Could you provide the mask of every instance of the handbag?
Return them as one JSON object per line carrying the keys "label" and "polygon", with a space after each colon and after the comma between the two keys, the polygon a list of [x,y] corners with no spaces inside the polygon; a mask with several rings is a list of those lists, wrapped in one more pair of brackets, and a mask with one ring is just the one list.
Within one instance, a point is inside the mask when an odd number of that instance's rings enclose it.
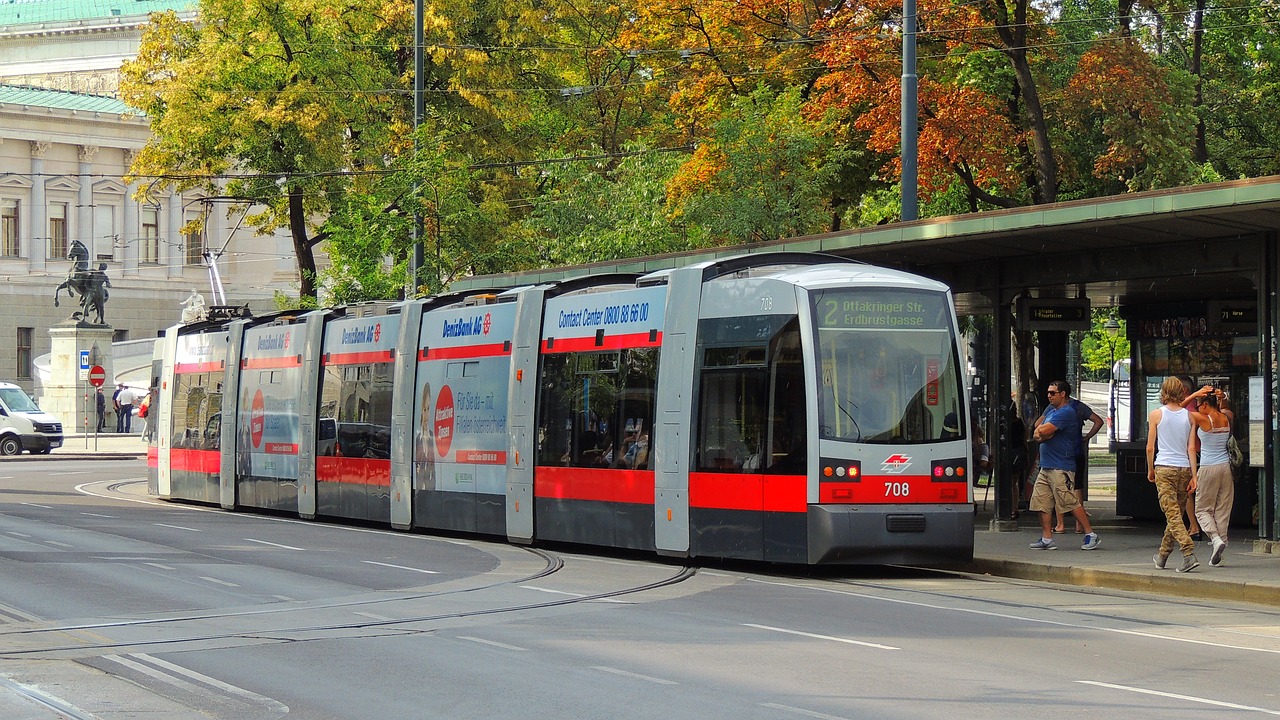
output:
{"label": "handbag", "polygon": [[1233,434],[1228,440],[1226,447],[1230,463],[1233,468],[1238,468],[1243,465],[1244,461],[1243,453],[1236,439]]}

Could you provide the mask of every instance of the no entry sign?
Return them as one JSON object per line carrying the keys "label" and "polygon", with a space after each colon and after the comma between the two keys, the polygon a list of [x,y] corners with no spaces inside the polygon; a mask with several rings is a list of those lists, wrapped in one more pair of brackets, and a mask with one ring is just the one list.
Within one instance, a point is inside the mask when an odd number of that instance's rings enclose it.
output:
{"label": "no entry sign", "polygon": [[89,370],[88,380],[91,385],[96,388],[100,388],[104,385],[106,377],[104,368],[99,365],[94,365]]}

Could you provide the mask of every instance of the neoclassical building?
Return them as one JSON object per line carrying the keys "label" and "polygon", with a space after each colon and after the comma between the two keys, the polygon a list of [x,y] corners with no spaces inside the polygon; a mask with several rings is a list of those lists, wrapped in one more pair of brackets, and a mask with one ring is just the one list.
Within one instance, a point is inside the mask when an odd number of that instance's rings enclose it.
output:
{"label": "neoclassical building", "polygon": [[[259,237],[227,213],[244,209],[197,196],[158,193],[136,200],[137,187],[123,181],[133,154],[143,147],[149,136],[148,123],[115,98],[120,64],[134,54],[149,12],[173,8],[189,15],[191,3],[174,0],[18,0],[0,4],[0,378],[34,391],[33,359],[50,350],[49,329],[78,309],[78,301],[59,291],[61,307],[54,307],[55,291],[70,271],[67,249],[77,240],[88,248],[93,268],[104,267],[111,284],[106,314],[118,340],[149,338],[178,320],[183,302],[195,288],[213,304],[206,253],[215,258],[229,304],[249,304],[258,311],[271,309],[274,291],[296,294],[297,274],[288,237]],[[184,224],[203,215],[207,218],[203,233],[182,233]]]}

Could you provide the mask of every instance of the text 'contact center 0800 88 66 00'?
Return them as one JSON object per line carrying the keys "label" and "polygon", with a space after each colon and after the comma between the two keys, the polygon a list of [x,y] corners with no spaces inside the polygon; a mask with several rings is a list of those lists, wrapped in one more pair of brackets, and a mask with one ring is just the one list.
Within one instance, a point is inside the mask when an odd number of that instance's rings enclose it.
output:
{"label": "text 'contact center 0800 88 66 00'", "polygon": [[[947,287],[925,278],[819,255],[762,252],[641,275],[595,275],[389,304],[204,322],[170,328],[160,346],[162,433],[153,457],[153,490],[164,498],[391,524],[396,528],[484,533],[520,542],[554,541],[645,550],[676,556],[744,558],[791,563],[902,563],[962,560],[972,556],[971,459],[954,307]],[[885,464],[888,457],[911,457],[911,464]]]}

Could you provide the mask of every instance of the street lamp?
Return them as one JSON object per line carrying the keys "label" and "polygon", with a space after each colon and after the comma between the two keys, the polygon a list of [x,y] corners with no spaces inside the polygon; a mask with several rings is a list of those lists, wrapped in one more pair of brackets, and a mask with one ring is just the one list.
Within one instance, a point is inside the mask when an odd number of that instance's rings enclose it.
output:
{"label": "street lamp", "polygon": [[1105,332],[1109,353],[1109,416],[1109,450],[1113,451],[1117,436],[1115,425],[1116,421],[1116,371],[1115,350],[1117,342],[1117,337],[1122,326],[1112,314],[1102,326]]}

